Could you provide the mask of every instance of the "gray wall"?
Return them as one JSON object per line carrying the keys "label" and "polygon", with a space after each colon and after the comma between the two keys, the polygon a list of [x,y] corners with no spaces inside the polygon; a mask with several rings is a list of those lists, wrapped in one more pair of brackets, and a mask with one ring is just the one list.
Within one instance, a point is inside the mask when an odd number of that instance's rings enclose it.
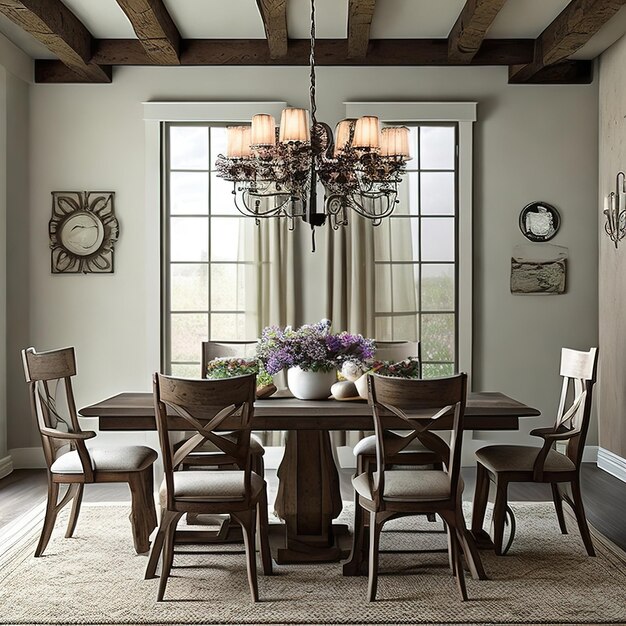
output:
{"label": "gray wall", "polygon": [[[343,101],[477,101],[479,118],[475,126],[474,227],[474,388],[502,391],[543,410],[546,416],[531,425],[551,422],[557,404],[559,347],[587,347],[597,343],[597,86],[508,86],[506,68],[320,68],[318,74],[318,118],[332,124],[343,117]],[[149,389],[151,371],[158,367],[147,328],[159,317],[159,300],[147,301],[159,276],[159,268],[146,260],[155,243],[147,234],[158,220],[158,207],[144,207],[144,127],[141,102],[155,100],[285,100],[296,106],[308,106],[308,73],[305,68],[116,68],[113,85],[35,85],[31,87],[30,140],[30,222],[21,226],[30,229],[30,285],[26,296],[17,285],[10,306],[13,322],[28,323],[31,342],[40,349],[72,344],[78,349],[79,373],[76,388],[79,407],[124,389]],[[51,190],[115,189],[121,236],[116,251],[116,274],[100,276],[50,276],[47,233]],[[509,269],[512,246],[525,242],[516,224],[521,207],[534,200],[545,200],[559,207],[564,223],[554,243],[571,248],[567,295],[514,297],[509,292]],[[302,261],[305,272],[302,316],[309,321],[323,317],[324,305],[319,299],[323,250],[310,254],[308,233],[301,232]],[[16,419],[12,420],[9,445],[14,448],[35,445],[35,431]],[[10,402],[16,403],[25,390],[17,386],[9,390]],[[532,426],[521,424],[526,433]]]}
{"label": "gray wall", "polygon": [[[599,433],[600,446],[626,460],[626,385],[623,380],[626,363],[626,240],[622,241],[617,249],[604,233],[604,217],[600,215],[599,309],[600,313],[600,370],[598,386]],[[626,171],[626,37],[622,37],[600,58],[599,99],[600,104],[599,127],[599,205],[602,206],[603,197],[616,188],[615,178],[618,171]],[[622,208],[625,208],[626,196],[621,196]]]}

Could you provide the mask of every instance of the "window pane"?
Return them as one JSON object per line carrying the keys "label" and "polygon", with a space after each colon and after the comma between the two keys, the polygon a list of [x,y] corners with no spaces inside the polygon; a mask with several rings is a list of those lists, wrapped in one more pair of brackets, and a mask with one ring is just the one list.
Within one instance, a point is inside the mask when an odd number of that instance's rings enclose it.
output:
{"label": "window pane", "polygon": [[398,202],[395,207],[393,215],[419,215],[419,174],[416,172],[409,172],[403,176],[401,181],[398,186],[398,193],[397,198]]}
{"label": "window pane", "polygon": [[235,197],[233,193],[233,183],[220,178],[215,174],[211,174],[211,215],[235,215],[239,216],[240,214],[235,205]]}
{"label": "window pane", "polygon": [[418,324],[418,315],[408,315],[404,316],[393,316],[393,340],[404,340],[415,341],[419,339]]}
{"label": "window pane", "polygon": [[245,310],[245,266],[240,266],[233,264],[211,264],[211,311],[224,311]]}
{"label": "window pane", "polygon": [[389,227],[391,235],[391,258],[395,261],[412,261],[419,260],[419,218],[391,218]]}
{"label": "window pane", "polygon": [[422,218],[421,223],[421,261],[454,261],[455,257],[455,226],[453,218]]}
{"label": "window pane", "polygon": [[211,340],[216,341],[239,340],[253,340],[257,337],[245,337],[245,319],[243,314],[219,314],[211,314]]}
{"label": "window pane", "polygon": [[208,214],[208,173],[182,172],[172,172],[170,176],[170,214]]}
{"label": "window pane", "polygon": [[392,326],[391,317],[376,317],[375,322],[375,339],[382,341],[387,341],[392,340]]}
{"label": "window pane", "polygon": [[242,220],[247,218],[214,218],[211,222],[211,261],[235,261],[239,260],[239,252],[244,233],[240,226]]}
{"label": "window pane", "polygon": [[208,145],[208,128],[205,126],[170,126],[170,165],[171,169],[209,170]]}
{"label": "window pane", "polygon": [[210,169],[214,169],[216,159],[219,154],[226,155],[227,147],[227,127],[223,126],[224,127],[211,127],[210,130],[211,150]]}
{"label": "window pane", "polygon": [[419,265],[392,265],[393,305],[393,312],[416,312],[418,308],[419,270]]}
{"label": "window pane", "polygon": [[455,298],[455,270],[454,265],[450,264],[445,265],[425,264],[422,267],[422,278],[421,282],[422,294],[422,299],[421,306],[422,310],[434,310],[441,311],[454,310]]}
{"label": "window pane", "polygon": [[454,351],[455,341],[454,322],[455,314],[424,314],[422,317],[422,353],[425,361],[454,361],[455,356]]}
{"label": "window pane", "polygon": [[186,311],[184,310],[204,311],[208,310],[208,264],[171,264],[170,281],[170,303],[172,311]]}
{"label": "window pane", "polygon": [[375,311],[380,312],[388,312],[392,311],[391,290],[391,266],[388,264],[377,264],[375,267]]}
{"label": "window pane", "polygon": [[455,165],[455,127],[422,126],[420,130],[420,169],[454,169]]}
{"label": "window pane", "polygon": [[194,361],[201,355],[202,341],[207,340],[208,318],[207,314],[189,314],[180,313],[171,315],[171,357],[172,361]]}
{"label": "window pane", "polygon": [[450,376],[454,374],[454,365],[451,363],[444,363],[440,364],[430,363],[423,363],[422,368],[422,374],[423,378],[432,378],[445,377]]}
{"label": "window pane", "polygon": [[386,219],[379,225],[373,228],[374,250],[374,261],[390,261],[390,226],[393,219]]}
{"label": "window pane", "polygon": [[409,140],[409,150],[411,158],[407,164],[407,170],[414,170],[418,169],[418,142],[419,126],[409,126],[409,131],[410,135]]}
{"label": "window pane", "polygon": [[208,218],[175,217],[170,219],[170,261],[208,261]]}
{"label": "window pane", "polygon": [[171,366],[171,372],[173,376],[187,378],[201,378],[201,363],[189,364],[177,364],[173,363]]}
{"label": "window pane", "polygon": [[455,211],[455,177],[453,172],[421,172],[421,211],[423,215],[454,215]]}

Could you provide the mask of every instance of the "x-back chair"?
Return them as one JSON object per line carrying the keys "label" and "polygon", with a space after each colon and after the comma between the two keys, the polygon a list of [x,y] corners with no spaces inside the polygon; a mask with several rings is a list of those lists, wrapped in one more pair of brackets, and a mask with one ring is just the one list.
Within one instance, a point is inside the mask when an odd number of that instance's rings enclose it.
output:
{"label": "x-back chair", "polygon": [[[85,441],[97,437],[94,431],[82,431],[78,421],[71,380],[76,373],[75,353],[73,347],[38,353],[32,347],[21,351],[26,381],[29,385],[31,408],[39,428],[47,467],[48,487],[47,505],[42,533],[35,552],[37,557],[42,555],[49,541],[59,511],[71,501],[72,505],[66,535],[67,539],[73,535],[79,514],[85,483],[124,482],[129,484],[132,496],[131,520],[135,550],[140,554],[149,550],[149,536],[156,525],[156,517],[153,493],[153,464],[157,457],[157,452],[147,446],[121,446],[113,448],[87,447]],[[67,485],[67,490],[59,501],[60,485]]]}

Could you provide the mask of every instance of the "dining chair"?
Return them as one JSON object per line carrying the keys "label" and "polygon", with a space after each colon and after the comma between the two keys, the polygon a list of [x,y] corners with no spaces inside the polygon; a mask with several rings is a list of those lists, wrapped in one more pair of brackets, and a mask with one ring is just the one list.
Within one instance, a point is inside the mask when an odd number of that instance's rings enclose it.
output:
{"label": "dining chair", "polygon": [[[425,380],[396,378],[374,374],[368,378],[369,399],[375,426],[377,468],[375,472],[364,471],[355,475],[351,482],[358,496],[356,511],[360,508],[369,514],[368,601],[374,601],[377,589],[379,542],[382,527],[388,520],[404,516],[435,512],[443,518],[448,528],[450,562],[462,600],[467,599],[463,567],[461,561],[461,545],[465,545],[463,513],[461,508],[462,484],[460,477],[461,449],[467,386],[467,375],[461,374],[446,378]],[[390,462],[415,438],[443,459],[444,468],[440,470],[426,470],[415,468],[389,468]],[[449,444],[430,430],[439,427],[444,419],[451,423],[452,432]],[[400,437],[390,432],[390,425],[396,426],[399,417],[406,423],[408,433]],[[364,542],[365,526],[355,520],[356,545],[361,547]]]}
{"label": "dining chair", "polygon": [[[561,352],[560,374],[563,379],[557,417],[552,427],[533,429],[529,434],[543,439],[542,447],[515,445],[494,445],[479,449],[476,453],[477,463],[477,472],[472,521],[472,533],[476,536],[483,534],[483,525],[491,481],[495,486],[495,499],[493,513],[493,540],[496,555],[501,555],[507,551],[513,537],[503,549],[504,529],[508,507],[507,500],[508,485],[513,482],[530,482],[550,484],[560,530],[563,534],[567,533],[562,504],[563,500],[573,509],[584,545],[589,556],[596,556],[585,515],[580,487],[580,469],[591,412],[593,387],[596,381],[598,348],[592,348],[587,352],[563,348]],[[565,452],[561,453],[555,449],[556,442],[565,442]],[[560,487],[563,483],[570,485],[571,497]]]}
{"label": "dining chair", "polygon": [[[82,431],[78,421],[71,380],[76,374],[75,352],[73,347],[38,353],[31,347],[21,351],[25,378],[29,386],[31,410],[39,428],[47,470],[48,491],[43,530],[35,552],[36,557],[41,556],[48,545],[58,513],[71,501],[72,505],[65,537],[70,538],[74,534],[82,501],[84,484],[128,482],[132,498],[130,517],[136,553],[148,552],[150,546],[149,537],[157,523],[153,491],[153,464],[157,457],[157,451],[145,446],[118,446],[114,448],[87,447],[86,441],[97,437],[95,431]],[[68,486],[63,496],[59,501],[60,485]]]}
{"label": "dining chair", "polygon": [[[228,514],[242,526],[245,547],[249,587],[253,601],[258,601],[258,588],[256,568],[256,530],[258,525],[261,558],[264,574],[272,574],[272,564],[268,541],[268,512],[265,480],[252,469],[252,458],[250,454],[250,430],[254,409],[256,377],[252,375],[216,380],[180,379],[155,373],[153,383],[155,411],[164,467],[164,480],[160,490],[162,508],[160,525],[153,545],[146,576],[156,563],[162,550],[161,570],[157,600],[162,601],[173,563],[177,524],[183,514]],[[174,471],[184,457],[208,440],[234,461],[238,469],[217,472],[207,471]],[[168,409],[184,419],[195,434],[175,451],[169,434],[167,417]],[[226,436],[217,432],[226,418],[236,427]]]}

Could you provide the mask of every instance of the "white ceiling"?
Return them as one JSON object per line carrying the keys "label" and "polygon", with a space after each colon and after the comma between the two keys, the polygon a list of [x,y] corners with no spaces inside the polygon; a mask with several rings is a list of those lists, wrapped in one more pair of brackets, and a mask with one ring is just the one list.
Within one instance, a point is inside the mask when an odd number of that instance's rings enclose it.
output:
{"label": "white ceiling", "polygon": [[[255,0],[163,0],[183,38],[264,38],[264,31]],[[466,0],[378,0],[371,28],[371,38],[446,38]],[[496,18],[488,33],[488,38],[536,38],[567,4],[570,0],[509,0]],[[96,38],[135,38],[134,33],[129,21],[115,0],[63,0]],[[347,0],[316,0],[316,28],[318,38],[346,38]],[[626,32],[626,7],[623,7],[573,58],[581,59],[593,59]],[[44,46],[0,14],[0,32],[33,58],[56,58]],[[288,0],[288,33],[291,38],[309,38],[310,0]]]}

